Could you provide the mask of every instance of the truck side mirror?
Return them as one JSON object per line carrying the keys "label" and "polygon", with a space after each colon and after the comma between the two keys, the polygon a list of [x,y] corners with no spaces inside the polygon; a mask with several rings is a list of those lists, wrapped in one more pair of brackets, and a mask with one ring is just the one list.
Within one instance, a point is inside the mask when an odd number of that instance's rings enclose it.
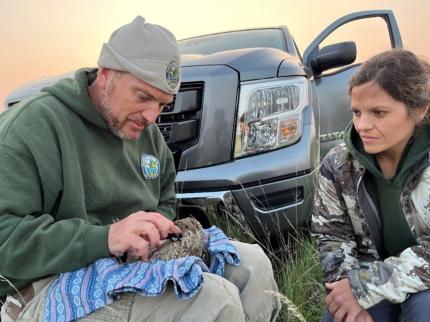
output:
{"label": "truck side mirror", "polygon": [[357,53],[356,44],[352,41],[348,41],[334,44],[326,46],[322,48],[317,52],[315,57],[311,58],[310,64],[315,75],[321,74],[322,72],[331,68],[345,66],[354,62],[356,58]]}

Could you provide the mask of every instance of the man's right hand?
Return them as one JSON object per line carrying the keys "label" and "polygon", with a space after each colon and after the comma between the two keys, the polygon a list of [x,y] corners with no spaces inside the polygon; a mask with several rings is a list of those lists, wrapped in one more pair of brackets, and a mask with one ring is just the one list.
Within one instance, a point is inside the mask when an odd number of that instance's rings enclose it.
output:
{"label": "man's right hand", "polygon": [[126,252],[129,258],[137,258],[141,260],[146,261],[153,249],[158,248],[162,240],[166,238],[168,234],[181,234],[181,230],[170,220],[158,213],[154,212],[149,212],[139,211],[128,216],[120,221],[113,223],[110,227],[108,237],[108,244],[110,253],[115,256],[121,256]]}

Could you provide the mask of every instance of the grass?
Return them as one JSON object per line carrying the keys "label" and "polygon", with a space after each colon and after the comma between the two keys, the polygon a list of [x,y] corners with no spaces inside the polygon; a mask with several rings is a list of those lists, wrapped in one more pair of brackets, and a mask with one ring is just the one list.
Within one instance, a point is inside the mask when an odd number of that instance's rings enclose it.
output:
{"label": "grass", "polygon": [[[24,301],[21,303],[26,303],[26,302],[19,291],[8,279],[1,275],[0,276],[0,282],[4,282],[8,284],[13,288],[16,293],[20,295],[22,301]],[[0,306],[3,304],[5,304],[1,301],[0,300],[1,305]],[[0,321],[1,322],[1,319]]]}
{"label": "grass", "polygon": [[[278,232],[279,248],[275,253],[269,245],[261,245],[265,250],[271,260],[279,290],[279,296],[283,306],[277,321],[283,322],[286,321],[291,322],[302,321],[309,322],[320,321],[323,312],[324,298],[325,291],[322,282],[323,273],[318,258],[315,241],[307,231],[296,231],[292,234],[286,236]],[[234,217],[224,210],[214,209],[210,212],[210,223],[219,227],[230,237],[245,242],[256,242],[256,238],[252,233],[243,219]],[[220,218],[219,213],[224,213],[225,215]]]}
{"label": "grass", "polygon": [[[272,261],[274,264],[275,277],[278,283],[279,291],[295,305],[306,321],[318,321],[321,319],[324,300],[324,288],[321,282],[323,274],[319,262],[315,244],[310,236],[303,234],[298,236],[294,241],[290,241],[290,247],[284,249],[280,255],[280,261]],[[300,321],[289,309],[290,304],[286,303],[279,317],[278,321]]]}

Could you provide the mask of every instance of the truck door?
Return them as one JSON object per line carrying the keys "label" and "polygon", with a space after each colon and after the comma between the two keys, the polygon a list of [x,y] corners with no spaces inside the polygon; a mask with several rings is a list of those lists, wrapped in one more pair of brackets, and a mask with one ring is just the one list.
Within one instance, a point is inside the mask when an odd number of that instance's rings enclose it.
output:
{"label": "truck door", "polygon": [[[377,53],[392,48],[403,48],[402,39],[393,12],[388,10],[358,12],[341,17],[326,28],[320,33],[304,52],[303,61],[312,73],[318,97],[320,109],[319,113],[320,123],[320,151],[323,156],[330,148],[339,143],[343,135],[343,130],[353,117],[350,111],[350,99],[348,93],[348,84],[350,79],[362,62]],[[313,67],[316,56],[327,53],[324,49],[324,43],[332,39],[337,40],[336,35],[342,40],[354,41],[357,49],[357,57],[355,61],[343,67],[324,71],[317,70]],[[352,23],[358,25],[357,30],[349,29]]]}

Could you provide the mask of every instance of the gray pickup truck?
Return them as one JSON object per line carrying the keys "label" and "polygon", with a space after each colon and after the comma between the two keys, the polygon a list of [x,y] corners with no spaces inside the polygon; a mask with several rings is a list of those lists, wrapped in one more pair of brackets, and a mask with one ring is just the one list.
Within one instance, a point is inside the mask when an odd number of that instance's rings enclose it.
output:
{"label": "gray pickup truck", "polygon": [[[178,41],[182,55],[182,84],[174,102],[163,110],[157,123],[174,156],[177,170],[177,197],[180,216],[190,212],[206,226],[210,223],[207,214],[223,215],[227,214],[259,239],[270,239],[279,232],[284,232],[308,220],[311,213],[317,171],[321,156],[332,146],[338,142],[344,128],[351,118],[347,88],[348,81],[358,66],[356,60],[356,44],[352,41],[333,44],[320,48],[322,41],[340,26],[355,20],[379,17],[386,23],[392,49],[402,47],[402,41],[393,13],[386,10],[353,13],[341,18],[330,25],[315,39],[305,51],[302,59],[294,40],[286,27],[249,29],[201,36]],[[37,81],[18,88],[7,97],[6,104],[8,108],[56,80],[62,76]],[[334,72],[325,72],[337,68]]]}

